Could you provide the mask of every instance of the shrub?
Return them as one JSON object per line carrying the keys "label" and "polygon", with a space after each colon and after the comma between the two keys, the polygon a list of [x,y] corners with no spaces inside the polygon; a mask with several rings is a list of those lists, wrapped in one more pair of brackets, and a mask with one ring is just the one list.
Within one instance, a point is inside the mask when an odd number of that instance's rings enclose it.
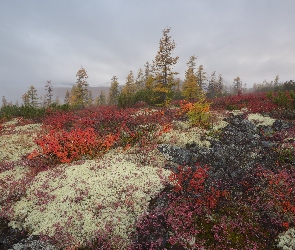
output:
{"label": "shrub", "polygon": [[10,119],[14,117],[22,117],[32,119],[38,119],[44,116],[46,112],[46,109],[44,108],[38,108],[31,106],[25,106],[23,105],[19,107],[15,105],[10,105],[12,106],[5,106],[1,108],[0,113],[0,118],[5,118]]}
{"label": "shrub", "polygon": [[278,93],[268,92],[267,95],[268,99],[272,101],[275,104],[287,110],[291,110],[295,109],[295,94],[293,90],[284,92],[280,91],[276,92]]}
{"label": "shrub", "polygon": [[[42,148],[41,153],[46,156],[51,158],[57,162],[66,163],[81,159],[82,156],[87,156],[91,158],[95,157],[102,151],[106,151],[110,149],[114,144],[118,140],[119,136],[114,134],[109,134],[103,138],[98,138],[94,131],[94,129],[90,128],[82,129],[78,128],[68,132],[63,130],[57,131],[52,131],[47,135],[40,138],[35,141]],[[29,159],[34,157],[38,155],[38,152],[34,151],[29,157]]]}
{"label": "shrub", "polygon": [[230,110],[234,110],[238,109],[247,108],[248,111],[254,113],[261,113],[270,112],[278,108],[278,106],[271,101],[266,95],[266,93],[249,93],[251,94],[246,94],[230,96],[216,98],[214,99],[210,99],[211,103],[212,101],[211,108],[218,110],[225,109]]}
{"label": "shrub", "polygon": [[210,107],[210,103],[206,102],[207,101],[200,100],[199,102],[193,103],[183,101],[181,104],[181,112],[183,113],[187,113],[188,119],[192,126],[196,126],[206,128],[210,127],[211,117],[210,112],[209,114]]}

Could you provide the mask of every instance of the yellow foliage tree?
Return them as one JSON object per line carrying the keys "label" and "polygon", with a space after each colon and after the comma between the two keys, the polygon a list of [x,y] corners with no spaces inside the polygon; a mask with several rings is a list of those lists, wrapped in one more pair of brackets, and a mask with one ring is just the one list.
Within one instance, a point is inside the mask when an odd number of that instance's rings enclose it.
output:
{"label": "yellow foliage tree", "polygon": [[170,28],[168,28],[163,30],[163,36],[160,40],[159,45],[160,43],[159,50],[153,62],[153,71],[155,80],[154,87],[153,91],[157,94],[157,98],[156,102],[159,104],[164,104],[169,103],[169,95],[172,91],[172,87],[175,85],[175,81],[173,81],[174,77],[178,72],[171,71],[177,62],[179,58],[178,56],[174,57],[172,55],[173,51],[176,47],[174,40],[171,40],[171,36],[169,36]]}
{"label": "yellow foliage tree", "polygon": [[32,84],[29,88],[29,89],[22,97],[23,102],[24,106],[28,106],[36,108],[38,107],[38,103],[39,97],[38,99],[37,91],[33,85]]}
{"label": "yellow foliage tree", "polygon": [[136,91],[136,87],[134,77],[132,69],[126,78],[126,82],[123,88],[122,89],[122,93],[126,95],[127,96],[129,96],[135,93]]}
{"label": "yellow foliage tree", "polygon": [[118,101],[119,91],[119,87],[118,78],[115,76],[113,76],[111,80],[112,80],[110,90],[109,88],[108,100],[108,104],[113,105],[117,105]]}
{"label": "yellow foliage tree", "polygon": [[99,96],[95,99],[95,105],[100,105],[98,106],[102,105],[106,105],[107,103],[107,102],[105,93],[102,89],[101,92]]}
{"label": "yellow foliage tree", "polygon": [[187,71],[185,73],[185,79],[183,85],[182,95],[186,100],[191,101],[199,99],[204,99],[204,93],[201,87],[198,83],[198,77],[196,73],[195,72],[195,61],[197,58],[194,54],[192,57],[191,55],[189,62],[187,63],[188,67]]}
{"label": "yellow foliage tree", "polygon": [[236,94],[241,94],[242,92],[242,82],[239,76],[235,78],[232,86],[233,90],[233,93]]}
{"label": "yellow foliage tree", "polygon": [[72,87],[72,89],[70,95],[69,102],[70,106],[78,108],[80,107],[84,107],[89,105],[92,104],[92,97],[91,93],[88,89],[89,83],[88,85],[87,80],[88,76],[86,71],[81,65],[81,67],[77,73],[76,75],[77,79],[76,85]]}

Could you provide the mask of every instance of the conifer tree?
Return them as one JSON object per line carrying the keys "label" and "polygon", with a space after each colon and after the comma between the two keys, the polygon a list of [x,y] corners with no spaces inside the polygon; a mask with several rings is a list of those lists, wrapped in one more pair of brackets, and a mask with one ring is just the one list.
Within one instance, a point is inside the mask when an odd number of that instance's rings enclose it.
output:
{"label": "conifer tree", "polygon": [[128,96],[130,96],[136,92],[135,80],[134,79],[133,71],[131,70],[127,77],[126,76],[126,81],[124,86],[122,90],[122,93]]}
{"label": "conifer tree", "polygon": [[58,95],[57,95],[54,102],[56,105],[60,105],[60,100]]}
{"label": "conifer tree", "polygon": [[102,90],[100,94],[100,104],[102,105],[106,105],[107,104],[107,100],[105,92]]}
{"label": "conifer tree", "polygon": [[46,104],[45,97],[44,95],[44,100],[42,96],[41,97],[40,95],[39,100],[40,107],[47,107]]}
{"label": "conifer tree", "polygon": [[276,75],[274,82],[274,88],[277,88],[279,85],[279,75]]}
{"label": "conifer tree", "polygon": [[145,83],[145,89],[153,91],[154,87],[154,84],[155,80],[153,76],[151,74],[147,79]]}
{"label": "conifer tree", "polygon": [[164,104],[168,101],[167,97],[171,92],[172,87],[175,83],[173,80],[175,75],[179,73],[172,71],[173,67],[177,62],[179,58],[178,56],[174,57],[172,55],[173,51],[175,48],[175,44],[174,40],[171,40],[171,36],[169,36],[170,28],[168,28],[163,30],[163,36],[160,40],[159,45],[159,50],[153,62],[153,68],[156,82],[155,82],[153,91],[159,95],[156,101],[159,104]]}
{"label": "conifer tree", "polygon": [[88,85],[87,80],[88,76],[86,71],[81,65],[81,67],[77,73],[76,75],[77,79],[76,85],[72,87],[71,93],[70,96],[70,104],[71,106],[79,108],[87,106],[92,102],[91,95],[88,89],[89,83]]}
{"label": "conifer tree", "polygon": [[39,99],[37,95],[37,91],[33,85],[32,84],[29,88],[29,89],[22,97],[24,106],[28,106],[36,108],[38,107],[38,99]]}
{"label": "conifer tree", "polygon": [[8,103],[5,97],[6,96],[2,96],[2,103],[1,108],[8,106]]}
{"label": "conifer tree", "polygon": [[79,94],[78,89],[76,85],[72,86],[72,88],[70,94],[69,102],[70,106],[75,107],[79,106],[79,98],[78,100]]}
{"label": "conifer tree", "polygon": [[185,79],[183,84],[183,88],[182,95],[186,100],[192,101],[197,99],[201,99],[204,97],[204,93],[198,83],[198,78],[195,72],[195,60],[198,58],[194,55],[192,56],[191,56],[188,63],[187,62],[188,67],[187,71],[185,73]]}
{"label": "conifer tree", "polygon": [[102,90],[101,90],[100,94],[95,100],[95,105],[101,106],[99,105],[105,105],[107,104],[105,92]]}
{"label": "conifer tree", "polygon": [[109,90],[108,100],[108,104],[113,105],[117,105],[118,101],[119,91],[119,87],[118,78],[115,76],[113,76],[111,80],[112,80],[110,89]]}
{"label": "conifer tree", "polygon": [[235,78],[233,84],[232,88],[233,90],[233,94],[241,94],[242,92],[242,82],[239,76]]}
{"label": "conifer tree", "polygon": [[144,86],[144,74],[142,69],[140,68],[138,71],[137,76],[135,82],[136,92],[142,90]]}
{"label": "conifer tree", "polygon": [[258,89],[258,87],[257,83],[254,83],[253,86],[253,90],[255,93]]}
{"label": "conifer tree", "polygon": [[29,106],[29,98],[27,93],[26,93],[22,95],[22,99],[24,107],[25,106]]}
{"label": "conifer tree", "polygon": [[47,84],[45,85],[45,89],[47,93],[46,94],[44,98],[44,101],[45,107],[51,106],[49,105],[53,102],[52,101],[53,92],[52,94],[53,88],[51,82],[51,80],[47,80]]}
{"label": "conifer tree", "polygon": [[[247,93],[247,83],[244,83],[244,87],[242,89],[242,93]],[[272,85],[272,82],[271,83]]]}
{"label": "conifer tree", "polygon": [[211,75],[211,79],[209,81],[207,93],[207,96],[210,98],[215,98],[217,95],[217,89],[216,74],[215,76],[216,72],[215,70]]}
{"label": "conifer tree", "polygon": [[92,105],[94,100],[93,97],[92,91],[90,90],[89,89],[87,101],[87,106]]}
{"label": "conifer tree", "polygon": [[145,81],[148,79],[151,74],[151,67],[149,62],[148,61],[145,63],[145,67],[144,76]]}
{"label": "conifer tree", "polygon": [[66,104],[70,104],[70,92],[67,90],[65,95],[64,102]]}
{"label": "conifer tree", "polygon": [[178,78],[175,79],[175,84],[172,88],[172,94],[173,92],[172,99],[175,100],[181,100],[183,99],[182,94],[181,87],[180,89],[180,84],[181,80]]}
{"label": "conifer tree", "polygon": [[221,74],[219,74],[217,82],[217,91],[216,96],[218,97],[222,96],[223,92],[224,92],[224,88],[223,77]]}
{"label": "conifer tree", "polygon": [[207,74],[204,70],[203,64],[202,66],[201,64],[198,68],[197,73],[197,82],[201,89],[204,91],[207,79],[206,74]]}

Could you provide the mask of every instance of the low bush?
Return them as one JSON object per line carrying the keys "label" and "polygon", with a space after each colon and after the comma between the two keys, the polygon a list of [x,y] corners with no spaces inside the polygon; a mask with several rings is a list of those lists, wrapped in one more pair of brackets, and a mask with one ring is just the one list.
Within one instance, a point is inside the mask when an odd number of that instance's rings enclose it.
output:
{"label": "low bush", "polygon": [[181,114],[187,114],[189,121],[192,126],[196,126],[204,128],[209,128],[211,124],[211,116],[209,112],[211,103],[209,103],[203,100],[194,103],[183,101],[180,103],[181,109]]}

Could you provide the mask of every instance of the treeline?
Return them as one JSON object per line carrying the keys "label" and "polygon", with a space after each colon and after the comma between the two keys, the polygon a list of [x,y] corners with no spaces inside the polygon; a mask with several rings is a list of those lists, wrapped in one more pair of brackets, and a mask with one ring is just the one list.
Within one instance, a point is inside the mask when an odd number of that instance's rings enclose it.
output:
{"label": "treeline", "polygon": [[[207,98],[211,99],[232,94],[241,94],[247,92],[246,84],[244,84],[239,76],[234,79],[232,84],[229,89],[225,87],[222,74],[217,75],[215,71],[211,73],[209,77],[205,70],[203,65],[196,66],[197,57],[193,54],[188,61],[184,79],[180,80],[177,76],[179,72],[174,71],[174,66],[177,64],[179,57],[172,54],[176,46],[170,35],[170,28],[163,29],[163,35],[159,43],[159,49],[153,61],[145,63],[144,69],[140,68],[135,76],[132,70],[127,76],[124,84],[120,86],[117,76],[113,76],[111,80],[111,85],[108,94],[103,91],[94,99],[92,93],[88,88],[88,78],[87,71],[81,66],[76,75],[77,79],[76,83],[71,90],[66,92],[63,103],[57,98],[53,101],[53,87],[50,80],[46,83],[45,87],[46,93],[44,97],[38,97],[37,91],[33,85],[30,86],[28,91],[22,96],[22,105],[17,104],[8,103],[4,96],[2,98],[2,104],[0,112],[0,118],[10,118],[14,116],[23,116],[27,118],[38,117],[42,116],[47,112],[58,110],[78,109],[93,105],[117,105],[121,108],[145,105],[162,106],[166,106],[175,100],[185,100],[193,102]],[[276,91],[295,90],[295,85],[293,81],[283,83],[279,83],[279,76],[276,76],[275,80],[269,83],[265,81],[261,84],[254,84],[253,91],[257,92]]]}
{"label": "treeline", "polygon": [[271,91],[275,92],[284,91],[282,92],[288,91],[295,90],[295,82],[292,80],[287,81],[283,83],[280,83],[279,80],[279,76],[277,75],[274,81],[268,82],[265,80],[264,79],[263,83],[258,84],[254,83],[253,86],[253,91],[256,92],[267,92]]}

